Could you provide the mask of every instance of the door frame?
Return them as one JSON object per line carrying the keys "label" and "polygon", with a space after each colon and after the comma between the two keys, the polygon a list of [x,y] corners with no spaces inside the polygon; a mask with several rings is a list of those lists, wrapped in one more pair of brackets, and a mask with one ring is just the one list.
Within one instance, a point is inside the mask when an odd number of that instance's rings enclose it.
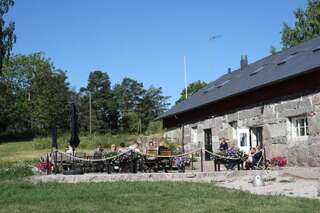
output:
{"label": "door frame", "polygon": [[[213,146],[212,135],[212,131],[210,127],[209,129],[205,129],[203,130],[204,132],[204,149],[205,149],[211,152],[213,151]],[[206,152],[205,151],[204,156],[205,161],[207,161],[211,159],[211,154],[210,154]],[[207,145],[208,140],[207,139],[211,140],[210,141],[210,143],[211,144]],[[209,133],[209,137],[208,135]]]}

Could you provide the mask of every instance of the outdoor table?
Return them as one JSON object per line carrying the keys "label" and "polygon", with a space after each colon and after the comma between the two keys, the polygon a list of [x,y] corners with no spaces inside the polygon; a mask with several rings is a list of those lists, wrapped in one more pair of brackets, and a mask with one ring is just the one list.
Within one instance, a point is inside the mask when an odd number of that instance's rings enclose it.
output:
{"label": "outdoor table", "polygon": [[237,165],[237,169],[240,170],[244,169],[243,168],[243,160],[239,159],[234,159],[236,160],[230,159],[225,159],[217,157],[215,157],[214,160],[214,170],[216,171],[220,171],[220,165],[222,164],[226,164],[224,165],[231,163],[235,165]]}

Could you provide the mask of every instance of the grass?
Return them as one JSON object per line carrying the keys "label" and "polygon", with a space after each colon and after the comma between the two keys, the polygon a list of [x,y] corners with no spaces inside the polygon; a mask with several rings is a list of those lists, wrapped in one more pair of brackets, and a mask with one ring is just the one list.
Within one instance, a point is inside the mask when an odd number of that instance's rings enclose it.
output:
{"label": "grass", "polygon": [[[114,135],[110,134],[106,134],[104,135],[100,135],[84,136],[80,136],[80,143],[79,148],[82,149],[93,149],[95,148],[97,144],[101,144],[106,148],[110,148],[112,144],[116,144],[118,145],[122,142],[126,144],[134,142],[134,140],[136,140],[138,136],[134,135],[126,134],[120,134]],[[51,138],[37,138],[33,140],[33,144],[34,148],[38,150],[45,149],[49,149],[51,146]],[[63,135],[59,137],[58,142],[60,149],[62,149],[66,147],[69,143],[70,137],[69,135]]]}
{"label": "grass", "polygon": [[318,212],[320,205],[319,201],[315,200],[289,198],[281,196],[258,196],[243,192],[219,188],[209,184],[191,183],[171,183],[167,182],[147,183],[138,182],[98,183],[64,184],[59,183],[41,184],[36,185],[22,181],[2,182],[0,184],[0,212],[127,212],[135,212],[139,213],[148,212],[173,212],[177,213],[194,212],[270,212]]}
{"label": "grass", "polygon": [[36,142],[19,142],[15,143],[0,144],[0,212],[121,212],[173,212],[177,213],[184,212],[285,212],[319,212],[320,206],[320,201],[310,199],[292,198],[281,196],[266,196],[254,195],[249,193],[217,187],[212,184],[194,183],[183,183],[161,182],[154,183],[148,182],[128,182],[106,183],[90,183],[68,184],[57,183],[35,184],[26,181],[25,177],[32,175],[30,165],[34,164],[41,154],[45,153],[48,149],[38,150],[32,144]]}
{"label": "grass", "polygon": [[[15,163],[23,161],[33,161],[39,159],[39,157],[45,154],[51,150],[51,138],[36,138],[30,141],[20,142],[16,142],[0,143],[0,165],[5,163]],[[131,143],[138,138],[134,135],[123,134],[117,135],[105,134],[107,135],[99,135],[90,137],[86,136],[80,136],[80,145],[77,151],[92,152],[95,148],[97,144],[102,144],[103,147],[108,148],[113,144],[119,145],[122,141],[126,144]],[[66,148],[70,138],[70,136],[64,135],[58,138],[59,149],[63,150]]]}

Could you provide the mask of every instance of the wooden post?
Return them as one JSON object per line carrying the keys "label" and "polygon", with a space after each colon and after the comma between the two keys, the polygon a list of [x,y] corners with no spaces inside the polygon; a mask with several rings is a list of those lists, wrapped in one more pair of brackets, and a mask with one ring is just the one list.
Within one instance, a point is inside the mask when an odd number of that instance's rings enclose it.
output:
{"label": "wooden post", "polygon": [[56,174],[58,173],[57,169],[58,171],[57,160],[57,152],[59,151],[55,150],[54,153],[54,173]]}
{"label": "wooden post", "polygon": [[182,139],[181,143],[182,147],[182,153],[185,153],[184,146],[184,124],[182,124]]}
{"label": "wooden post", "polygon": [[46,164],[46,168],[47,166],[46,170],[47,168],[47,176],[49,173],[49,156],[47,153]]}
{"label": "wooden post", "polygon": [[191,170],[194,170],[193,162],[194,156],[193,152],[191,158]]}
{"label": "wooden post", "polygon": [[201,172],[203,172],[203,151],[202,147],[200,152],[201,166]]}

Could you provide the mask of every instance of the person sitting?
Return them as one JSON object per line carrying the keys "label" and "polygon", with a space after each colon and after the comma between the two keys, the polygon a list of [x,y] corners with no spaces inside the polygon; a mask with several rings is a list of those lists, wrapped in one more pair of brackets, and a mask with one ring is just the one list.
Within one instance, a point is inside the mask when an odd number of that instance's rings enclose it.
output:
{"label": "person sitting", "polygon": [[253,147],[249,150],[248,155],[248,157],[245,163],[245,167],[246,169],[250,169],[252,167],[252,163],[253,157],[256,153],[256,149],[257,148]]}
{"label": "person sitting", "polygon": [[230,147],[229,149],[228,147],[227,154],[230,158],[231,157],[235,157],[237,155],[237,151],[234,144],[232,143]]}
{"label": "person sitting", "polygon": [[[237,151],[234,144],[232,143],[230,147],[227,151],[227,156],[230,157],[236,157],[237,153]],[[238,163],[232,160],[228,161],[225,165],[227,170],[233,170],[234,168],[237,164]]]}
{"label": "person sitting", "polygon": [[111,152],[113,153],[118,152],[118,148],[117,145],[113,144],[111,146]]}
{"label": "person sitting", "polygon": [[226,152],[228,149],[228,143],[227,143],[225,138],[223,137],[221,138],[220,139],[220,143],[219,150],[223,152]]}
{"label": "person sitting", "polygon": [[94,153],[94,158],[97,159],[101,159],[103,156],[103,149],[101,144],[98,144]]}
{"label": "person sitting", "polygon": [[66,154],[73,155],[75,154],[75,148],[71,145],[69,145],[66,151],[65,150]]}
{"label": "person sitting", "polygon": [[257,151],[252,157],[252,167],[258,166],[258,165],[260,162],[263,156],[263,149],[261,145],[258,145],[257,147]]}
{"label": "person sitting", "polygon": [[140,144],[136,141],[135,140],[134,144],[131,145],[127,148],[130,150],[137,151],[135,152],[140,152],[140,148],[139,150]]}
{"label": "person sitting", "polygon": [[128,149],[123,142],[121,144],[120,142],[120,147],[118,149],[118,153],[124,153],[128,151]]}

